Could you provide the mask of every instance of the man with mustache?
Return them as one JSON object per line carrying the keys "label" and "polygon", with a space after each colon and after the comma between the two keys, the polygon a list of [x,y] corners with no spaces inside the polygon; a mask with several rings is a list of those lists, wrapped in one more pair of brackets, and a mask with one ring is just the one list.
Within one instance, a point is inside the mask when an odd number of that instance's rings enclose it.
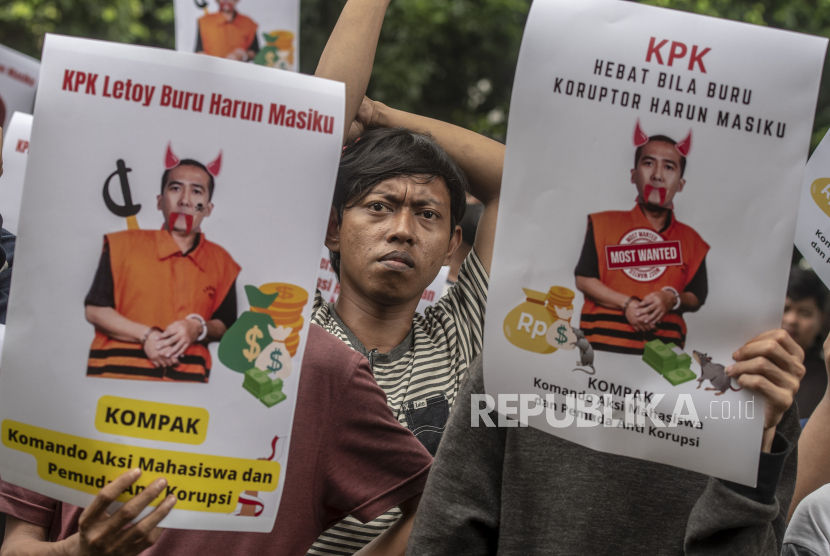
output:
{"label": "man with mustache", "polygon": [[219,12],[205,15],[198,19],[197,40],[195,52],[242,61],[251,61],[259,50],[259,44],[257,36],[257,23],[248,17],[239,13],[236,9],[239,0],[218,0]]}
{"label": "man with mustache", "polygon": [[[345,146],[340,163],[325,244],[329,248],[332,267],[339,279],[340,293],[335,303],[326,303],[318,293],[315,300],[313,321],[366,357],[396,419],[411,431],[431,453],[435,454],[460,385],[472,360],[481,351],[487,291],[501,183],[504,146],[479,134],[446,123],[400,111],[365,97],[387,1],[383,0],[359,15],[351,10],[360,4],[351,0],[344,9],[318,64],[316,76],[346,83]],[[449,264],[462,239],[461,221],[465,212],[467,188],[483,204],[482,213],[471,252],[459,269],[457,283],[435,304],[419,315],[416,308],[426,287],[434,280],[443,265]],[[314,555],[352,554],[396,522],[401,514],[395,509],[364,525],[355,515],[347,518],[321,536],[308,553]]]}
{"label": "man with mustache", "polygon": [[220,340],[237,316],[235,283],[240,267],[223,248],[205,239],[200,227],[204,218],[211,214],[215,175],[219,172],[221,158],[206,166],[194,160],[187,159],[179,161],[168,147],[167,162],[157,206],[164,216],[164,224],[161,230],[127,230],[106,235],[98,270],[85,301],[87,320],[96,327],[96,333],[90,351],[87,375],[103,377],[149,380],[208,382],[212,361],[206,344]]}
{"label": "man with mustache", "polygon": [[685,185],[684,173],[691,144],[691,134],[679,143],[663,135],[647,137],[638,123],[635,132],[635,165],[631,172],[631,182],[637,187],[637,205],[630,211],[608,211],[589,215],[587,232],[581,255],[575,271],[577,288],[586,296],[579,324],[594,350],[641,355],[647,342],[656,338],[684,347],[687,327],[681,314],[696,311],[705,303],[708,289],[705,259],[709,247],[692,228],[677,221],[673,211],[673,200]]}

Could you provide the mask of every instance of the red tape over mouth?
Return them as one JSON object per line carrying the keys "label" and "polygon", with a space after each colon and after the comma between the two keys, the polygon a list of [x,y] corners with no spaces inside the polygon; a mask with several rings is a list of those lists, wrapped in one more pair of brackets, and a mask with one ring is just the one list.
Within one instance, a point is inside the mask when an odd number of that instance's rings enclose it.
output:
{"label": "red tape over mouth", "polygon": [[169,215],[169,229],[171,232],[174,228],[175,224],[179,217],[183,217],[185,219],[186,227],[186,234],[190,233],[192,229],[193,219],[193,215],[182,213],[174,212]]}
{"label": "red tape over mouth", "polygon": [[660,201],[660,206],[662,206],[665,202],[667,191],[664,187],[655,187],[651,185],[645,185],[644,190],[644,201],[647,203],[652,191],[656,190],[658,192]]}

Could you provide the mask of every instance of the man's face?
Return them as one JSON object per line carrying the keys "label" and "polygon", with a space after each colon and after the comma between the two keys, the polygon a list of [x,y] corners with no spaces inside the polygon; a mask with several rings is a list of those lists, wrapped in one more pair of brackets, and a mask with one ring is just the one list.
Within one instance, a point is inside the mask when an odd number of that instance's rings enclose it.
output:
{"label": "man's face", "polygon": [[682,191],[685,181],[681,176],[680,161],[681,157],[673,145],[662,141],[652,141],[643,146],[641,156],[636,167],[631,170],[631,182],[636,185],[640,197],[647,206],[658,207],[670,207],[675,194]]}
{"label": "man's face", "polygon": [[794,340],[805,350],[811,346],[820,332],[824,319],[824,315],[818,306],[815,299],[811,297],[796,302],[787,296],[785,303],[784,315],[782,321],[782,328],[787,331]]}
{"label": "man's face", "polygon": [[[180,165],[170,171],[167,181],[161,194],[157,196],[158,209],[162,211],[166,228],[171,230],[186,233],[199,230],[203,218],[210,215],[213,205],[209,200],[209,193],[208,186],[210,179],[208,173],[197,167],[189,165]],[[178,215],[173,220],[172,229],[170,228],[171,214]]]}
{"label": "man's face", "polygon": [[235,13],[236,9],[236,4],[237,6],[239,0],[217,0],[219,7],[219,13],[231,14]]}
{"label": "man's face", "polygon": [[461,239],[461,227],[451,228],[450,197],[443,180],[439,178],[429,183],[419,183],[408,177],[397,177],[381,182],[355,206],[345,209],[339,228],[333,213],[326,240],[327,248],[340,253],[341,297],[353,292],[359,299],[382,305],[394,305],[419,300],[424,290],[434,279],[443,264],[448,264]]}

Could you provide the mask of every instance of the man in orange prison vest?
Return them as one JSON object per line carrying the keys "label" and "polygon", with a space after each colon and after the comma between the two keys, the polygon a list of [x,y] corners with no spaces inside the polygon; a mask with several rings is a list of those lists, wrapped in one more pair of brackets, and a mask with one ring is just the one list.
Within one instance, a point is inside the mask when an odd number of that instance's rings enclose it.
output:
{"label": "man in orange prison vest", "polygon": [[235,282],[240,268],[223,248],[207,240],[200,229],[203,219],[211,214],[214,179],[219,172],[221,156],[206,166],[192,159],[178,160],[168,146],[166,165],[157,207],[163,214],[164,224],[161,230],[127,230],[106,235],[98,270],[85,301],[86,317],[96,330],[90,351],[87,374],[91,376],[147,380],[208,382],[212,361],[206,344],[219,340],[236,319],[237,311]]}
{"label": "man in orange prison vest", "polygon": [[648,136],[641,130],[638,122],[634,133],[635,163],[630,179],[637,189],[637,203],[631,211],[609,211],[589,215],[587,231],[580,259],[575,270],[577,288],[585,295],[580,326],[594,350],[641,355],[647,342],[656,338],[684,347],[687,327],[682,313],[697,311],[706,300],[708,289],[705,259],[709,246],[692,228],[676,220],[673,211],[673,199],[685,186],[684,172],[691,145],[691,133],[679,143],[663,135]]}
{"label": "man in orange prison vest", "polygon": [[257,36],[257,23],[248,17],[239,13],[236,9],[239,0],[218,0],[219,12],[204,15],[198,20],[197,41],[195,52],[242,61],[252,61],[259,50],[259,44]]}

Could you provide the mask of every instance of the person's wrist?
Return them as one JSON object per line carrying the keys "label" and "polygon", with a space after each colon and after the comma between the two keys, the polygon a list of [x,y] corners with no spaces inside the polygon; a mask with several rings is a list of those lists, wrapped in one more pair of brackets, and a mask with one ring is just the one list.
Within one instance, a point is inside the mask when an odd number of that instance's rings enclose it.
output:
{"label": "person's wrist", "polygon": [[370,123],[370,126],[377,127],[390,127],[390,117],[395,109],[390,108],[381,102],[372,100],[372,115]]}
{"label": "person's wrist", "polygon": [[[207,335],[207,325],[205,319],[199,314],[194,313],[186,316],[186,322],[189,322],[191,327],[190,329],[192,333],[192,342],[203,341]],[[195,329],[192,327],[195,323]]]}
{"label": "person's wrist", "polygon": [[767,428],[763,431],[762,444],[761,451],[765,453],[770,453],[775,436],[777,425]]}
{"label": "person's wrist", "polygon": [[64,556],[80,556],[80,533],[76,533],[60,541],[56,541],[53,545],[56,550],[57,554]]}

